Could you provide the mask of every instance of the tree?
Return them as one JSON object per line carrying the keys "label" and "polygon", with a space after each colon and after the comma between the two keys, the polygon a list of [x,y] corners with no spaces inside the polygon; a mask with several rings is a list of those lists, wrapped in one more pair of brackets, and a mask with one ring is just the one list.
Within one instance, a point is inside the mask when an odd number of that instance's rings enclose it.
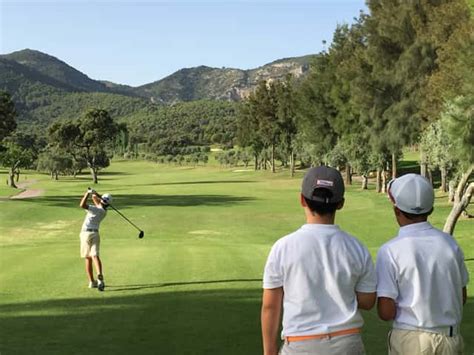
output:
{"label": "tree", "polygon": [[424,126],[439,117],[440,111],[431,109],[429,102],[434,100],[429,84],[431,78],[439,72],[440,68],[439,56],[443,53],[447,55],[446,49],[449,41],[457,35],[469,20],[469,14],[463,0],[454,0],[438,1],[422,0],[414,2],[395,2],[388,0],[369,0],[368,4],[371,14],[367,19],[365,28],[367,41],[363,65],[367,70],[366,77],[356,81],[357,93],[360,98],[362,112],[375,138],[373,143],[379,152],[387,150],[392,154],[392,174],[396,172],[396,157],[402,147],[415,142]]}
{"label": "tree", "polygon": [[92,178],[94,184],[98,183],[98,174],[100,170],[110,165],[109,150],[119,130],[117,125],[110,116],[106,110],[94,109],[87,112],[83,117],[76,121],[57,122],[50,126],[49,131],[50,143],[57,146],[71,154],[76,161],[85,160],[90,170]]}
{"label": "tree", "polygon": [[281,141],[284,149],[290,161],[290,173],[292,178],[294,176],[295,168],[295,164],[294,141],[297,133],[296,112],[296,100],[291,75],[288,75],[285,81],[281,83],[280,82],[276,83],[277,105],[277,124],[278,124],[281,137]]}
{"label": "tree", "polygon": [[297,119],[299,138],[297,138],[305,143],[300,145],[300,149],[310,153],[312,156],[310,159],[312,164],[316,165],[321,164],[324,156],[331,151],[337,141],[337,136],[332,126],[334,119],[337,114],[337,110],[331,97],[330,98],[331,86],[334,81],[334,71],[330,64],[328,53],[322,53],[315,58],[311,66],[310,72],[299,88],[296,95],[297,99],[296,106]]}
{"label": "tree", "polygon": [[424,161],[420,162],[422,164],[426,164],[431,169],[439,169],[441,173],[441,190],[446,193],[447,189],[447,185],[448,175],[455,165],[456,161],[452,154],[452,144],[451,137],[449,136],[440,120],[437,120],[429,125],[422,134],[420,141],[420,148],[424,153]]}
{"label": "tree", "polygon": [[241,105],[240,107],[237,126],[237,139],[239,144],[243,147],[250,147],[254,158],[254,168],[256,171],[259,167],[259,157],[264,147],[264,144],[259,133],[259,126],[257,112],[257,107],[258,103],[253,92]]}
{"label": "tree", "polygon": [[65,174],[68,172],[72,172],[74,167],[73,160],[71,156],[65,152],[60,150],[56,147],[50,147],[39,154],[37,164],[37,170],[42,171],[46,171],[50,173],[52,179],[58,180],[58,174]]}
{"label": "tree", "polygon": [[457,187],[454,196],[454,203],[451,211],[445,222],[444,231],[450,234],[453,234],[456,223],[461,214],[469,205],[472,196],[474,192],[474,183],[470,179],[474,171],[474,96],[460,97],[453,102],[447,105],[447,109],[442,119],[448,128],[448,133],[451,137],[452,145],[452,153],[459,158],[459,168],[458,166],[459,177]]}
{"label": "tree", "polygon": [[13,102],[10,94],[4,91],[0,91],[0,145],[2,140],[15,130],[16,126],[16,122],[15,119],[17,115],[15,108],[15,106]]}
{"label": "tree", "polygon": [[18,132],[4,139],[3,147],[6,149],[0,153],[0,163],[9,169],[8,176],[8,185],[16,189],[15,178],[16,175],[18,181],[20,173],[20,169],[25,168],[31,168],[38,154],[37,149],[36,137],[19,132]]}

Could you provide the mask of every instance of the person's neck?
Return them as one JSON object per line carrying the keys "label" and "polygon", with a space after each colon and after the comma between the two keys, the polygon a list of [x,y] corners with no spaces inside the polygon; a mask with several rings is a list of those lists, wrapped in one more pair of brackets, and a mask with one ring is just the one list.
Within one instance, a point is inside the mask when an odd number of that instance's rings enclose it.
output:
{"label": "person's neck", "polygon": [[427,220],[425,219],[418,219],[414,220],[406,218],[402,220],[398,220],[400,228],[401,227],[408,226],[408,225],[420,223],[427,222]]}
{"label": "person's neck", "polygon": [[307,210],[306,211],[306,223],[309,224],[325,224],[330,225],[334,224],[335,220],[335,213],[331,214],[320,215],[316,213],[312,213],[311,211]]}

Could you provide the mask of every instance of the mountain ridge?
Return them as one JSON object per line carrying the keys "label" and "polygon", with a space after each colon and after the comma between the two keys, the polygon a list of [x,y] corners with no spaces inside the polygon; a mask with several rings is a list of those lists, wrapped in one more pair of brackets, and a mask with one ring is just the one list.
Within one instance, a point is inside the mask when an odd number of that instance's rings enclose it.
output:
{"label": "mountain ridge", "polygon": [[95,80],[56,57],[36,50],[26,49],[19,51],[0,55],[0,89],[11,93],[18,110],[20,123],[35,122],[44,126],[55,120],[76,116],[92,106],[112,110],[119,117],[130,114],[135,110],[151,104],[170,105],[180,102],[203,100],[216,100],[239,101],[246,97],[261,80],[276,80],[283,79],[290,73],[297,78],[304,77],[308,70],[313,55],[280,59],[253,69],[217,68],[202,65],[190,68],[183,68],[159,80],[135,87],[102,80]]}

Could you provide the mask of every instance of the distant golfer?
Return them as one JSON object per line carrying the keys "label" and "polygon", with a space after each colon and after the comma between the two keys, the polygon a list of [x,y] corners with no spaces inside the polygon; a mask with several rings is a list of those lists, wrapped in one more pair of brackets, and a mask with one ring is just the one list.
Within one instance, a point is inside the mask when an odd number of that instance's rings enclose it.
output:
{"label": "distant golfer", "polygon": [[277,241],[272,247],[265,266],[263,281],[263,298],[261,316],[264,355],[274,355],[278,353],[278,332],[282,313],[283,313],[281,338],[285,341],[279,353],[283,355],[296,354],[365,354],[364,347],[360,333],[364,321],[358,309],[370,309],[374,306],[376,298],[376,287],[375,270],[370,254],[365,246],[334,224],[336,212],[344,206],[344,183],[341,175],[337,170],[325,166],[309,169],[303,180],[300,201],[305,213],[306,223],[301,228]]}
{"label": "distant golfer", "polygon": [[404,354],[408,355],[425,354],[462,354],[463,340],[460,334],[460,326],[464,304],[466,300],[466,286],[469,280],[462,250],[452,236],[433,227],[427,220],[433,210],[434,192],[431,183],[420,175],[408,174],[389,182],[388,193],[393,205],[394,214],[400,228],[397,236],[382,246],[378,253],[376,265],[377,276],[378,312],[380,318],[387,321],[394,320],[388,343],[389,354]]}
{"label": "distant golfer", "polygon": [[[105,217],[107,213],[107,207],[112,201],[112,196],[109,194],[105,194],[99,197],[94,190],[88,190],[84,195],[80,202],[80,207],[87,210],[87,214],[83,223],[80,235],[80,247],[81,257],[85,259],[85,267],[89,283],[89,288],[98,288],[99,291],[103,291],[105,287],[104,279],[102,271],[102,264],[99,256],[100,244],[99,226],[101,222]],[[97,275],[97,280],[94,279],[92,262],[94,264]],[[94,205],[88,205],[87,201],[90,194]]]}

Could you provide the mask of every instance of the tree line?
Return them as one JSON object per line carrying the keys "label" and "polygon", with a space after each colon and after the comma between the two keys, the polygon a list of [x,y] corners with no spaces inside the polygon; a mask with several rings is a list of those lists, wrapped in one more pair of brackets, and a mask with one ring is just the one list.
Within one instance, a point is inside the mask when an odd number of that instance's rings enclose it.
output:
{"label": "tree line", "polygon": [[377,192],[385,192],[388,178],[397,176],[397,167],[404,147],[416,145],[421,151],[421,174],[431,179],[433,170],[441,170],[442,188],[445,192],[450,185],[454,207],[444,229],[452,234],[455,221],[468,206],[474,187],[472,176],[474,165],[474,79],[472,69],[474,65],[474,32],[469,8],[464,0],[397,2],[386,0],[369,0],[367,4],[371,14],[361,13],[354,24],[338,26],[328,49],[319,54],[312,63],[310,74],[300,83],[295,83],[289,78],[283,82],[262,82],[244,102],[238,120],[239,144],[252,150],[256,169],[269,165],[274,172],[276,151],[284,155],[283,163],[289,162],[292,173],[295,159],[314,165],[322,163],[345,169],[347,183],[351,183],[352,172],[357,172],[362,178],[363,188],[367,188],[367,180],[370,173],[375,173]]}

